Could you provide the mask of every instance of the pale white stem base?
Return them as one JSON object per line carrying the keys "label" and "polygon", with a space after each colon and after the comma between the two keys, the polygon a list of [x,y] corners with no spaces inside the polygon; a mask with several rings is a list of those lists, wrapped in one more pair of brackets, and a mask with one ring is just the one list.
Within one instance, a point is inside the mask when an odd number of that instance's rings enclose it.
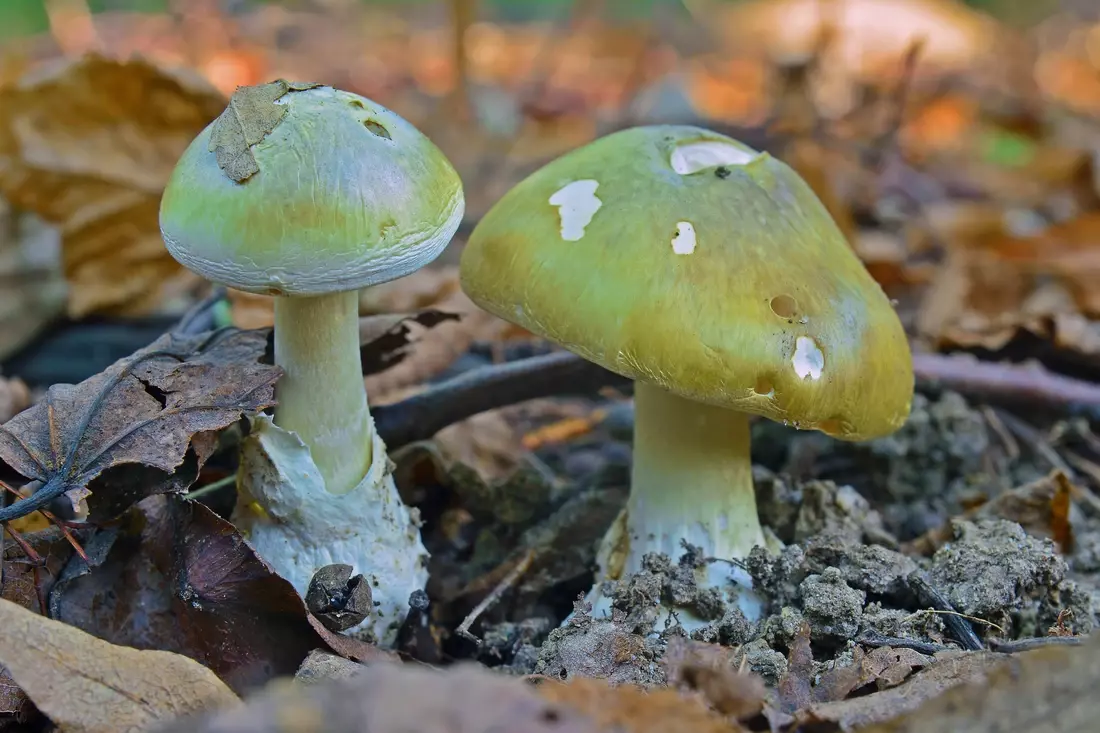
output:
{"label": "pale white stem base", "polygon": [[[652,552],[666,553],[675,563],[684,552],[681,540],[700,548],[705,557],[720,558],[696,574],[699,585],[718,587],[731,602],[736,602],[750,619],[761,615],[760,599],[752,592],[750,576],[735,565],[720,560],[744,559],[756,545],[766,545],[755,502],[750,451],[750,422],[747,414],[694,402],[642,382],[636,382],[632,484],[626,510],[605,537],[598,556],[600,572],[590,601],[597,608],[609,608],[609,601],[600,597],[601,581],[620,579],[641,569],[643,555]],[[675,609],[682,625],[689,631],[706,624],[685,609]]]}
{"label": "pale white stem base", "polygon": [[275,424],[299,436],[310,448],[313,459],[330,493],[339,494],[350,491],[360,483],[372,461],[373,430],[364,385],[359,347],[358,293],[353,291],[313,297],[275,297],[275,363],[285,371],[276,386]]}
{"label": "pale white stem base", "polygon": [[407,613],[410,593],[426,588],[428,553],[422,544],[415,510],[408,509],[397,492],[383,440],[374,433],[372,421],[368,420],[373,441],[372,460],[364,478],[349,491],[336,496],[326,489],[325,481],[308,448],[299,436],[274,424],[269,417],[260,416],[253,420],[252,431],[243,444],[238,482],[238,503],[232,519],[261,557],[304,597],[315,571],[334,562],[348,564],[368,579],[376,606],[373,617],[348,632],[371,637],[383,646],[391,646]]}

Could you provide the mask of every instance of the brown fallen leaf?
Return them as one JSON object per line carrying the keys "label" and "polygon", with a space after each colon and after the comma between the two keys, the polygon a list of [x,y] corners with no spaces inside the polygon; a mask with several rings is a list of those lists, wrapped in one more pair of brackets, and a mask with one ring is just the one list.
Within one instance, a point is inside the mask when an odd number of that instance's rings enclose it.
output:
{"label": "brown fallen leaf", "polygon": [[426,309],[411,313],[379,314],[361,318],[359,325],[362,367],[370,389],[371,377],[398,366],[418,349],[420,342],[430,331],[448,323],[458,323],[461,319],[460,315],[435,309]]}
{"label": "brown fallen leaf", "polygon": [[[23,538],[27,545],[41,560],[41,565],[28,556],[25,548],[11,539],[4,541],[2,598],[35,612],[45,614],[48,597],[60,573],[73,554],[73,548],[57,527],[51,527],[41,531],[25,534]],[[0,730],[8,722],[25,723],[35,712],[35,708],[25,693],[14,681],[6,669],[0,666]]]}
{"label": "brown fallen leaf", "polygon": [[[935,662],[897,686],[867,695],[851,697],[845,700],[814,703],[796,712],[791,720],[794,730],[800,726],[811,727],[815,725],[834,726],[842,730],[852,730],[859,726],[884,721],[906,712],[917,709],[926,701],[939,695],[949,688],[971,681],[980,684],[990,670],[1003,660],[1003,656],[985,652],[945,652],[936,655]],[[936,730],[954,730],[949,727]]]}
{"label": "brown fallen leaf", "polygon": [[739,671],[733,663],[737,651],[717,644],[688,641],[680,637],[673,637],[669,641],[663,661],[669,686],[686,690],[695,690],[717,713],[743,720],[753,717],[761,712],[767,696],[767,691],[762,680],[754,673]]}
{"label": "brown fallen leaf", "polygon": [[35,215],[12,208],[7,202],[0,198],[0,359],[6,359],[25,345],[47,325],[65,312],[68,290],[62,271],[60,233]]}
{"label": "brown fallen leaf", "polygon": [[193,138],[226,107],[223,95],[198,76],[160,68],[145,60],[119,61],[91,54],[82,58],[57,60],[26,75],[16,84],[0,89],[0,193],[16,206],[57,225],[62,233],[62,263],[70,287],[68,311],[74,318],[96,313],[145,314],[201,281],[170,257],[159,234],[158,211],[160,194],[178,158]]}
{"label": "brown fallen leaf", "polygon": [[789,648],[787,671],[779,681],[778,689],[779,697],[779,705],[778,712],[789,715],[806,708],[813,702],[812,683],[814,671],[814,663],[810,641],[810,625],[802,621]]}
{"label": "brown fallen leaf", "polygon": [[999,350],[1020,333],[1031,333],[1054,342],[1057,346],[1089,355],[1100,354],[1100,307],[1091,284],[1100,272],[1100,247],[1095,246],[1100,234],[1100,216],[1087,215],[1028,238],[1011,233],[1009,215],[996,204],[969,202],[944,204],[929,208],[928,224],[938,239],[947,244],[946,256],[923,298],[917,317],[918,332],[938,345]]}
{"label": "brown fallen leaf", "polygon": [[350,679],[310,682],[277,681],[236,710],[181,719],[161,729],[157,733],[313,733],[322,730],[328,733],[455,733],[601,733],[602,729],[580,712],[545,699],[516,679],[494,674],[472,664],[461,664],[442,673],[413,665],[370,665]]}
{"label": "brown fallen leaf", "polygon": [[463,292],[458,281],[458,267],[449,266],[424,268],[407,277],[364,290],[361,295],[361,311],[366,314],[410,313],[430,309],[457,315],[460,319],[441,323],[429,330],[412,333],[413,341],[400,363],[367,377],[366,386],[372,404],[382,404],[405,395],[401,390],[424,382],[446,370],[477,341],[497,341],[516,332],[515,328],[475,306]]}
{"label": "brown fallen leaf", "polygon": [[0,376],[0,423],[7,421],[31,405],[31,394],[29,389],[23,381],[17,378],[7,379]]}
{"label": "brown fallen leaf", "polygon": [[97,564],[78,577],[62,580],[51,604],[57,618],[119,645],[174,651],[202,662],[239,694],[253,690],[278,676],[291,676],[312,650],[325,647],[356,661],[388,661],[387,653],[356,639],[328,631],[308,615],[305,604],[290,585],[261,560],[233,526],[203,505],[178,495],[152,496],[133,507],[117,536]]}
{"label": "brown fallen leaf", "polygon": [[195,661],[171,652],[138,650],[113,645],[63,623],[45,618],[7,600],[0,600],[0,659],[20,686],[53,722],[68,733],[90,733],[146,730],[153,723],[198,711],[235,706],[239,699],[211,671]]}
{"label": "brown fallen leaf", "polygon": [[878,647],[863,658],[860,686],[872,683],[880,690],[898,685],[910,676],[914,671],[925,667],[933,662],[930,658],[914,650],[905,648]]}
{"label": "brown fallen leaf", "polygon": [[1064,733],[1093,731],[1100,716],[1100,702],[1095,693],[1100,681],[1100,635],[1080,647],[1050,647],[1002,657],[977,679],[960,684],[916,707],[904,701],[905,713],[894,710],[889,721],[856,729],[857,733],[998,733],[1004,731],[1017,731],[1021,733]]}
{"label": "brown fallen leaf", "polygon": [[[1054,539],[1063,553],[1072,551],[1074,537],[1070,517],[1072,497],[1080,491],[1063,471],[1056,469],[1046,476],[1023,486],[1001,493],[993,499],[963,512],[958,518],[972,520],[987,518],[1003,519],[1018,523],[1032,536]],[[905,549],[909,552],[930,556],[945,543],[952,539],[954,531],[951,521],[940,527],[935,528],[906,544]]]}
{"label": "brown fallen leaf", "polygon": [[694,733],[740,733],[745,728],[711,710],[699,699],[668,688],[645,690],[633,685],[612,686],[605,680],[578,677],[567,683],[550,680],[541,683],[535,688],[542,697],[587,715],[603,730],[627,733],[678,733],[685,730]]}
{"label": "brown fallen leaf", "polygon": [[[9,521],[46,505],[49,501],[66,493],[75,505],[86,497],[92,521],[109,519],[152,492],[184,489],[216,446],[215,432],[274,404],[274,384],[282,372],[276,367],[259,363],[266,350],[267,333],[229,330],[193,337],[168,335],[78,385],[53,385],[41,402],[0,427],[0,460],[29,480],[43,484],[33,496],[0,510],[0,521]],[[160,483],[141,471],[124,471],[112,482],[108,468],[142,466],[162,472]],[[188,470],[166,482],[162,474],[171,474],[183,464],[189,453],[195,457]]]}

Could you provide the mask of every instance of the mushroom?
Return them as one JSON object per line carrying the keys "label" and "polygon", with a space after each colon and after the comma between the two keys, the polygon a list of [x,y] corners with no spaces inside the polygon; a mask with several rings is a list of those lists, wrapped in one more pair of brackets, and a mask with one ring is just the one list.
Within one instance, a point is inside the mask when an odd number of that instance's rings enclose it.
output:
{"label": "mushroom", "polygon": [[280,81],[236,90],[223,114],[198,135],[177,163],[161,199],[160,224],[166,247],[179,262],[206,278],[240,290],[275,296],[274,357],[285,373],[277,385],[274,418],[259,416],[243,446],[234,521],[264,558],[304,596],[315,571],[340,562],[371,578],[377,614],[362,627],[385,643],[404,616],[410,592],[424,588],[427,557],[415,521],[399,497],[388,468],[385,447],[374,428],[360,365],[357,290],[403,277],[435,259],[454,235],[465,209],[459,176],[441,151],[418,130],[395,113],[358,95],[327,86]]}
{"label": "mushroom", "polygon": [[[700,549],[704,557],[734,561],[766,541],[756,510],[750,455],[750,417],[756,415],[852,441],[890,434],[903,424],[909,412],[914,380],[907,338],[890,301],[858,260],[810,187],[786,164],[723,135],[691,126],[648,126],[613,133],[550,162],[511,189],[477,224],[461,257],[461,284],[468,296],[481,307],[633,381],[635,413],[632,482],[628,505],[608,534],[599,553],[600,579],[614,580],[641,569],[647,552],[679,556],[683,540]],[[749,616],[760,613],[747,576],[729,563],[710,563],[698,571],[698,581],[736,597]],[[730,578],[749,588],[735,594]],[[678,614],[687,628],[692,614]],[[590,600],[600,600],[600,582]]]}

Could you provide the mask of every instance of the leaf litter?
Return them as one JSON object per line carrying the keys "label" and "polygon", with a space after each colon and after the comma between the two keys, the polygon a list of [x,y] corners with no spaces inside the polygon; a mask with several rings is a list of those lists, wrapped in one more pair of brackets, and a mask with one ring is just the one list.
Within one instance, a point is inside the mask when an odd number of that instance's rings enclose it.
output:
{"label": "leaf litter", "polygon": [[[145,494],[186,488],[216,447],[215,432],[274,404],[274,384],[282,371],[259,362],[267,350],[267,333],[230,331],[187,337],[167,334],[143,350],[78,385],[53,385],[40,402],[0,427],[0,458],[11,470],[40,487],[29,497],[0,511],[0,521],[8,521],[45,506],[64,495],[75,511],[83,502],[94,521],[110,519]],[[102,493],[91,486],[96,480],[111,482],[110,469],[125,466],[142,466],[163,472],[160,484],[148,481],[148,474],[130,475]],[[192,460],[189,471],[177,472],[190,453]]]}
{"label": "leaf litter", "polygon": [[172,259],[160,238],[157,216],[160,194],[180,154],[194,137],[222,111],[226,100],[199,75],[186,70],[177,71],[140,59],[121,61],[91,54],[83,58],[53,60],[0,89],[0,194],[18,210],[36,215],[60,230],[61,262],[68,287],[67,313],[75,318],[97,313],[146,314],[180,297],[196,286],[196,278]]}
{"label": "leaf litter", "polygon": [[[528,409],[504,408],[486,395],[498,381],[452,415],[465,420],[393,453],[403,498],[421,511],[432,560],[429,594],[415,601],[401,654],[437,665],[468,658],[536,684],[536,694],[563,696],[550,718],[578,710],[587,724],[661,731],[661,707],[703,729],[854,730],[911,711],[897,725],[931,727],[964,708],[970,724],[1042,730],[1088,707],[1080,699],[1039,706],[1033,696],[1058,698],[1059,665],[1025,667],[1044,655],[1088,681],[1087,650],[1074,648],[1095,625],[1100,575],[1100,449],[1086,405],[1059,383],[1030,391],[1038,379],[1065,371],[1087,380],[1095,354],[1096,311],[1089,289],[1096,194],[1087,154],[1061,148],[1058,129],[1041,127],[1027,110],[1007,119],[983,96],[928,86],[921,49],[893,49],[885,82],[865,67],[841,80],[855,95],[821,93],[843,51],[826,38],[806,55],[810,67],[722,59],[734,79],[776,76],[787,85],[781,110],[765,129],[780,135],[769,143],[810,181],[898,305],[915,338],[918,366],[939,350],[975,350],[981,359],[957,360],[919,383],[911,421],[896,436],[851,446],[761,423],[753,427],[760,516],[781,543],[778,552],[754,552],[745,565],[766,596],[766,615],[758,624],[716,607],[712,624],[687,639],[674,618],[657,618],[647,609],[657,597],[698,604],[701,598],[678,571],[683,557],[655,558],[645,572],[624,581],[615,615],[596,619],[573,603],[590,584],[596,544],[625,501],[632,415],[621,381],[579,386],[549,379]],[[173,439],[172,466],[127,462],[90,481],[86,503],[101,526],[81,541],[90,563],[55,534],[67,563],[49,598],[66,621],[135,646],[173,647],[209,665],[241,690],[287,673],[311,650],[326,647],[352,659],[373,656],[353,640],[332,633],[284,594],[238,534],[220,518],[232,501],[230,489],[191,504],[177,495],[153,496],[233,472],[234,420],[226,420],[212,449],[206,430]],[[369,394],[385,404],[379,415],[424,409],[455,376],[477,385],[482,371],[546,347],[464,308],[451,270],[444,266],[363,295],[385,338],[364,338]],[[550,72],[535,89],[570,105],[519,105],[540,118],[518,138],[529,155],[535,126],[562,142],[588,139],[607,77],[597,63],[584,79]],[[477,673],[469,666],[438,674],[452,677],[436,694],[453,717],[475,720]],[[381,691],[433,683],[412,665],[375,665],[372,680],[344,680]],[[322,707],[324,719],[362,723],[361,688],[343,687]],[[301,691],[277,686],[242,723],[261,731]],[[601,24],[588,17],[571,25],[576,37],[604,48]],[[728,97],[722,125],[769,100]],[[980,388],[992,365],[1013,371],[995,393]],[[1043,361],[1033,372],[988,360],[1034,355]],[[1009,690],[1009,702],[975,710],[970,701]],[[519,705],[501,724],[531,727],[530,710]],[[156,608],[163,619],[142,629],[134,620],[139,609]],[[478,192],[502,190],[507,183],[476,174]],[[253,142],[234,122],[238,162]],[[431,80],[432,41],[414,78]],[[157,481],[125,475],[143,464],[155,469]],[[398,704],[402,720],[413,725],[422,709]],[[183,613],[188,629],[169,629],[170,613]],[[435,310],[464,318],[403,317]],[[568,46],[549,41],[552,62]],[[305,730],[320,718],[307,715],[294,724]],[[474,419],[479,400],[495,409]],[[958,685],[966,695],[936,699]],[[273,654],[272,636],[289,642]],[[157,395],[132,384],[135,397]],[[511,61],[526,57],[508,44]]]}

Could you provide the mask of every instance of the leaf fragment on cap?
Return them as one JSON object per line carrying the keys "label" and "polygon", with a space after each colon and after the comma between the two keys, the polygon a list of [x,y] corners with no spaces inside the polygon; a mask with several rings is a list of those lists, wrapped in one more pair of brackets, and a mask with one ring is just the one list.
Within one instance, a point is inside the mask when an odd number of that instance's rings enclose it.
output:
{"label": "leaf fragment on cap", "polygon": [[321,84],[292,82],[281,79],[266,84],[238,88],[232,96],[226,108],[214,122],[211,131],[209,150],[214,153],[219,167],[233,181],[241,183],[259,171],[259,166],[250,148],[261,141],[279,125],[289,108],[274,103],[290,91],[301,91],[322,86]]}

